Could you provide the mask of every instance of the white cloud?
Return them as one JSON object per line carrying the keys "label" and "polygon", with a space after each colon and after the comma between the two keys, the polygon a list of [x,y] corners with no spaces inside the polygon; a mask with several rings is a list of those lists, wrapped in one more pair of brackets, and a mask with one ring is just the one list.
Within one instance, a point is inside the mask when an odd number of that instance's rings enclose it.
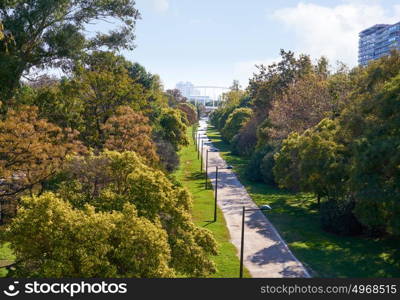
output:
{"label": "white cloud", "polygon": [[164,12],[168,10],[169,8],[169,1],[167,0],[152,0],[152,4],[154,9],[158,12]]}
{"label": "white cloud", "polygon": [[372,4],[362,3],[358,1],[346,1],[346,3],[332,7],[325,6],[309,3],[300,3],[295,7],[290,7],[276,10],[273,14],[272,17],[281,22],[286,26],[289,31],[294,33],[293,37],[297,45],[295,51],[310,54],[314,59],[323,55],[326,56],[334,63],[338,60],[353,66],[357,64],[358,44],[358,33],[364,29],[378,23],[394,23],[400,21],[400,5],[393,6],[391,10],[385,10],[380,4]]}

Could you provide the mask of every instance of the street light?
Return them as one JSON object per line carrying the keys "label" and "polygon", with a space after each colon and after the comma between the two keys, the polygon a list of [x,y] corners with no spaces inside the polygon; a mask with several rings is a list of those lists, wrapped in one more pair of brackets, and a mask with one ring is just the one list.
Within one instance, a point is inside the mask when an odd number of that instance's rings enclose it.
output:
{"label": "street light", "polygon": [[244,236],[245,214],[246,212],[255,211],[265,211],[273,209],[268,205],[263,205],[256,209],[246,209],[244,205],[242,208],[242,220],[241,237],[241,241],[240,260],[240,275],[239,273],[240,278],[243,278],[243,265],[244,245]]}
{"label": "street light", "polygon": [[204,141],[202,138],[201,145],[201,159],[200,170],[200,174],[203,170],[203,151]]}
{"label": "street light", "polygon": [[207,191],[208,185],[208,157],[209,149],[207,149],[206,152],[206,163],[205,178],[205,188]]}
{"label": "street light", "polygon": [[200,155],[199,151],[200,141],[200,134],[198,130],[197,144],[197,148],[198,160],[200,157],[199,158]]}
{"label": "street light", "polygon": [[217,205],[218,187],[218,174],[219,170],[228,169],[232,169],[231,165],[224,168],[219,168],[217,165],[216,168],[215,185],[214,198],[214,222],[218,221],[217,220]]}

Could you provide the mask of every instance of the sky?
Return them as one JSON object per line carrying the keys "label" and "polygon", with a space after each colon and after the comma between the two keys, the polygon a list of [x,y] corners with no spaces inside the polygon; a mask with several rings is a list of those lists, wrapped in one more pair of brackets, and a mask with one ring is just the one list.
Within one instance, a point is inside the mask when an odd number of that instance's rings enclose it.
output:
{"label": "sky", "polygon": [[400,21],[400,4],[398,0],[318,0],[302,1],[286,0],[282,1],[258,0],[135,0],[142,17],[137,21],[135,50],[122,52],[127,59],[138,62],[152,73],[159,74],[166,88],[174,88],[178,81],[189,81],[197,85],[230,86],[235,78],[239,80],[242,87],[246,87],[249,79],[256,70],[255,64],[270,64],[278,59],[280,49],[291,50],[300,53],[309,54],[314,61],[322,55],[328,57],[333,67],[338,60],[352,67],[357,64],[358,40],[358,32],[377,23],[395,23]]}

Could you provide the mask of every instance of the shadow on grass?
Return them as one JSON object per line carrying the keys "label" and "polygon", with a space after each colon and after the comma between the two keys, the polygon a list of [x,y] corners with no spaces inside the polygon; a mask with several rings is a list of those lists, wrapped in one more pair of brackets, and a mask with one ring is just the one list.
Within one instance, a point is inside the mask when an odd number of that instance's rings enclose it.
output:
{"label": "shadow on grass", "polygon": [[[221,139],[219,132],[213,128],[209,128],[208,136],[212,139],[214,146],[218,148],[227,163],[234,166],[234,170],[252,198],[257,205],[267,204],[271,205],[272,211],[267,212],[266,216],[277,229],[294,253],[308,268],[313,270],[312,275],[318,277],[400,277],[400,240],[384,238],[380,239],[367,238],[362,236],[354,237],[339,236],[325,231],[321,228],[319,210],[316,197],[308,194],[296,194],[260,183],[248,181],[244,175],[244,171],[248,162],[248,158],[244,158],[233,155],[230,151],[230,146]],[[262,261],[263,253],[260,253],[260,264]]]}
{"label": "shadow on grass", "polygon": [[207,224],[205,224],[201,227],[206,227],[210,225],[211,224],[213,224],[217,222],[213,220],[209,220],[211,221],[203,221]]}

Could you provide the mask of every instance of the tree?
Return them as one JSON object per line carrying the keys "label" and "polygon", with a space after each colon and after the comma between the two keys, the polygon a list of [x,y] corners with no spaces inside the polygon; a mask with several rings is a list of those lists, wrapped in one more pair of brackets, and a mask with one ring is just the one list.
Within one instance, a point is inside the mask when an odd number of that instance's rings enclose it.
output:
{"label": "tree", "polygon": [[189,103],[181,103],[177,105],[177,108],[182,111],[185,115],[188,122],[187,126],[188,125],[192,125],[198,122],[198,118],[196,110],[196,107]]}
{"label": "tree", "polygon": [[[356,203],[354,212],[358,219],[374,233],[388,233],[396,236],[400,236],[400,225],[398,216],[400,212],[400,156],[399,152],[400,142],[400,112],[399,108],[400,98],[400,76],[398,75],[386,83],[375,97],[366,94],[352,111],[353,115],[347,115],[343,121],[351,124],[361,119],[358,131],[350,131],[351,127],[346,126],[343,134],[349,138],[353,137],[352,170],[350,180]],[[360,129],[362,134],[357,136]]]}
{"label": "tree", "polygon": [[175,170],[179,167],[179,156],[177,153],[175,148],[172,144],[172,143],[166,140],[162,137],[159,136],[155,138],[155,142],[157,147],[157,153],[159,157],[162,168],[168,172],[169,173],[173,172]]}
{"label": "tree", "polygon": [[81,138],[86,145],[94,148],[101,149],[104,144],[106,139],[104,130],[104,126],[109,118],[115,114],[118,107],[123,106],[129,106],[136,111],[141,111],[145,114],[149,111],[146,102],[147,94],[142,85],[136,83],[130,77],[126,68],[126,61],[122,58],[111,53],[106,53],[96,52],[91,55],[91,57],[84,61],[84,65],[76,70],[76,76],[68,84],[76,97],[81,100],[83,108],[82,114],[84,122],[84,127],[81,133]]}
{"label": "tree", "polygon": [[[7,100],[12,96],[12,92],[18,87],[21,76],[28,73],[33,68],[60,67],[67,69],[73,61],[80,58],[82,54],[92,50],[105,48],[116,49],[124,48],[133,49],[135,23],[140,16],[135,7],[135,0],[112,0],[108,1],[96,0],[58,0],[54,1],[42,0],[18,0],[16,1],[3,1],[0,5],[0,19],[12,36],[14,42],[9,44],[7,48],[0,44],[0,95]],[[122,26],[107,33],[97,33],[92,38],[85,37],[83,33],[91,22],[112,19]]]}
{"label": "tree", "polygon": [[170,142],[174,146],[175,150],[179,150],[181,146],[185,146],[189,144],[189,142],[186,133],[187,127],[185,124],[185,118],[183,114],[180,110],[172,109],[163,109],[159,122],[160,130],[159,128],[159,133],[162,138]]}
{"label": "tree", "polygon": [[[51,81],[53,80],[42,82],[41,86],[24,86],[17,90],[14,97],[17,103],[25,105],[36,106],[38,109],[38,116],[62,128],[70,128],[82,132],[85,128],[85,123],[83,114],[84,108],[82,99],[80,98],[75,85],[69,80],[64,79],[59,82]],[[36,83],[40,85],[40,81]]]}
{"label": "tree", "polygon": [[74,209],[69,203],[52,193],[46,193],[41,196],[24,198],[18,214],[6,231],[3,237],[3,241],[8,241],[16,256],[17,264],[14,276],[23,277],[45,277],[49,278],[74,277],[106,278],[125,277],[152,278],[171,277],[175,275],[172,269],[168,266],[171,259],[166,233],[161,227],[138,215],[134,205],[126,204],[121,211],[105,212],[96,212],[93,206],[86,206],[82,209]]}
{"label": "tree", "polygon": [[283,141],[281,150],[275,156],[276,163],[274,169],[275,178],[280,186],[298,191],[311,192],[318,196],[318,200],[322,197],[335,200],[344,200],[348,198],[349,194],[347,188],[346,182],[348,178],[346,147],[338,142],[336,133],[338,129],[337,125],[333,120],[325,119],[316,126],[306,131],[301,135],[295,133],[291,133],[288,138]]}
{"label": "tree", "polygon": [[135,82],[140,84],[145,88],[149,90],[153,89],[158,87],[159,82],[157,77],[149,72],[147,72],[145,68],[137,62],[132,64],[128,67],[128,71],[129,75]]}
{"label": "tree", "polygon": [[231,91],[237,91],[241,90],[241,88],[240,84],[238,80],[234,80],[231,87],[230,88]]}
{"label": "tree", "polygon": [[1,42],[4,38],[5,37],[4,32],[4,27],[0,21],[0,40]]}
{"label": "tree", "polygon": [[208,230],[198,228],[192,222],[190,212],[192,201],[188,192],[184,189],[173,184],[162,171],[157,170],[145,165],[143,160],[133,152],[126,152],[120,153],[111,151],[107,151],[99,155],[92,155],[85,157],[76,157],[72,159],[67,169],[68,179],[57,189],[57,193],[65,200],[73,204],[75,208],[81,209],[87,204],[94,206],[98,211],[109,212],[114,210],[121,211],[127,203],[135,205],[139,217],[144,217],[157,226],[161,225],[168,235],[168,243],[171,249],[171,261],[169,265],[179,274],[185,274],[189,276],[203,276],[215,272],[215,267],[209,256],[216,254],[216,242]]}
{"label": "tree", "polygon": [[237,108],[230,114],[228,118],[224,127],[221,132],[224,139],[230,142],[232,139],[239,131],[244,125],[250,119],[252,115],[252,110],[248,108]]}
{"label": "tree", "polygon": [[171,90],[167,90],[165,93],[168,98],[168,103],[170,107],[174,107],[180,104],[181,103],[185,103],[189,100],[187,98],[182,95],[180,90],[178,89],[169,89]]}
{"label": "tree", "polygon": [[311,60],[309,56],[305,55],[300,55],[298,59],[293,52],[281,50],[280,54],[282,59],[278,63],[274,63],[268,66],[262,65],[257,66],[259,72],[255,74],[250,80],[248,89],[255,109],[255,113],[260,115],[266,117],[276,96],[281,95],[289,85],[306,74],[308,74],[313,71]]}
{"label": "tree", "polygon": [[310,74],[305,76],[289,86],[284,93],[276,98],[269,113],[269,118],[272,125],[268,130],[268,135],[270,139],[281,140],[285,138],[292,132],[302,133],[307,129],[317,125],[324,117],[332,117],[333,112],[339,110],[332,108],[334,101],[329,93],[328,82],[319,76],[314,74]]}
{"label": "tree", "polygon": [[104,148],[110,150],[114,150],[122,152],[127,151],[133,151],[145,158],[148,163],[154,166],[158,163],[159,159],[156,152],[156,146],[152,139],[152,128],[147,117],[135,112],[128,106],[122,106],[116,109],[116,114],[112,117],[108,119],[102,128],[104,132],[106,140],[105,141]]}
{"label": "tree", "polygon": [[0,177],[7,185],[0,188],[0,198],[9,196],[13,196],[26,190],[35,191],[41,191],[43,183],[49,179],[62,169],[67,156],[71,154],[84,152],[85,148],[76,139],[78,133],[67,129],[62,129],[44,119],[39,119],[36,107],[23,106],[19,111],[9,110],[4,121],[0,121]]}

